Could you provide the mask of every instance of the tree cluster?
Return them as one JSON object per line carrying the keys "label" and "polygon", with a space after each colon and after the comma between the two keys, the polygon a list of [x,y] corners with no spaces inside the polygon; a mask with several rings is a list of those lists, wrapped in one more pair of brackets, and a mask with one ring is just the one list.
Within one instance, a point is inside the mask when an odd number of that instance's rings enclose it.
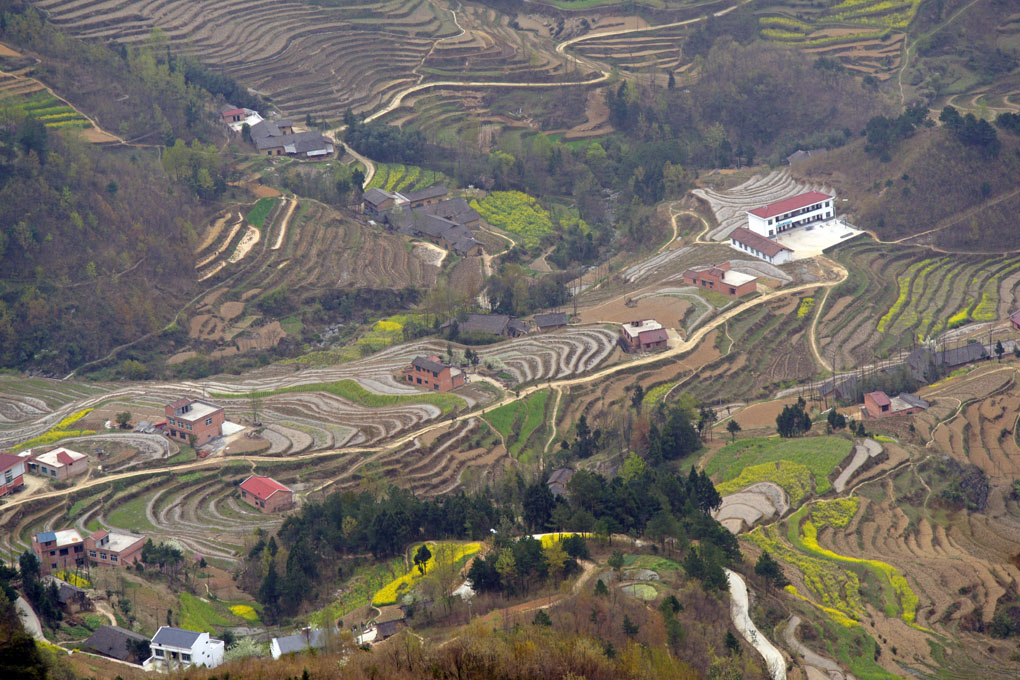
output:
{"label": "tree cluster", "polygon": [[889,117],[882,115],[873,117],[867,122],[864,132],[866,139],[865,150],[879,156],[882,161],[891,161],[891,151],[903,140],[913,135],[919,126],[925,125],[929,126],[933,124],[928,117],[928,108],[922,103],[918,103],[908,107],[901,115],[894,117]]}
{"label": "tree cluster", "polygon": [[19,558],[19,570],[21,578],[21,589],[26,599],[41,618],[44,624],[54,628],[63,617],[56,581],[50,581],[48,585],[41,581],[39,559],[33,552],[25,551]]}
{"label": "tree cluster", "polygon": [[588,549],[583,538],[573,537],[543,548],[541,541],[528,536],[516,539],[498,537],[493,548],[484,559],[475,559],[468,573],[468,578],[477,592],[494,592],[508,594],[525,594],[550,580],[554,583],[570,576],[579,570],[577,559],[588,556]]}
{"label": "tree cluster", "polygon": [[406,130],[379,122],[364,122],[348,110],[344,116],[344,122],[347,126],[344,135],[344,141],[355,149],[375,160],[386,162],[395,162],[411,164],[420,164],[424,158],[425,136],[418,130]]}
{"label": "tree cluster", "polygon": [[957,138],[962,144],[979,148],[988,156],[996,156],[1001,148],[1001,143],[994,128],[986,120],[976,118],[972,112],[962,117],[954,106],[947,105],[941,112],[939,119],[944,125],[954,132]]}
{"label": "tree cluster", "polygon": [[781,437],[785,438],[798,436],[810,430],[812,423],[809,415],[806,410],[806,403],[803,398],[799,398],[796,404],[785,406],[780,414],[776,417],[777,430]]}

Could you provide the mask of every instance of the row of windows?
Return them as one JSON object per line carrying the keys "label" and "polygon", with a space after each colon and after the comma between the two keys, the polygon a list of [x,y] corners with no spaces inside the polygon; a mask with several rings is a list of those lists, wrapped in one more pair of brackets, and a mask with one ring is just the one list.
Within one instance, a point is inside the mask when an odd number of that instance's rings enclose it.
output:
{"label": "row of windows", "polygon": [[[109,559],[114,562],[118,562],[118,555],[110,553]],[[99,559],[107,559],[107,553],[101,551],[98,553]],[[97,551],[91,549],[89,552],[90,557],[95,558],[97,557]]]}
{"label": "row of windows", "polygon": [[769,225],[776,223],[789,218],[809,212],[822,209],[829,206],[829,202],[815,204],[811,206],[794,211],[789,212],[774,218],[770,218],[767,223]]}

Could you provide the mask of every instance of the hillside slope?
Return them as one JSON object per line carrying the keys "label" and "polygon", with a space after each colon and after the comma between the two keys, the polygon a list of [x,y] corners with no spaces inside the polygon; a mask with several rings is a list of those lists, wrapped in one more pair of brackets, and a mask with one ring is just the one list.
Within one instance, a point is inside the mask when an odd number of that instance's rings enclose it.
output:
{"label": "hillside slope", "polygon": [[865,152],[863,140],[809,159],[793,167],[794,175],[833,186],[842,198],[849,198],[843,208],[858,226],[874,231],[883,240],[905,239],[946,249],[973,252],[1001,252],[1020,248],[1020,234],[1015,229],[1015,216],[1020,210],[1020,195],[1015,180],[1020,169],[1020,138],[998,131],[1002,146],[997,155],[990,157],[977,148],[963,145],[946,127],[922,128],[912,137],[900,143],[888,162],[881,162],[877,156]]}

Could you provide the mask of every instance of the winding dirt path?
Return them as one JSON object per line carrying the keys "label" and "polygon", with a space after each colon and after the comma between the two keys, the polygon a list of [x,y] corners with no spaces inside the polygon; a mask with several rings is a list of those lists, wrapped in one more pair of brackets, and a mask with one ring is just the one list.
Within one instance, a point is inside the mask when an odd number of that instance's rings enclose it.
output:
{"label": "winding dirt path", "polygon": [[277,250],[281,247],[287,231],[288,225],[298,203],[297,199],[293,198],[290,202],[287,212],[284,216],[281,225],[281,227],[274,244],[271,248],[271,250]]}

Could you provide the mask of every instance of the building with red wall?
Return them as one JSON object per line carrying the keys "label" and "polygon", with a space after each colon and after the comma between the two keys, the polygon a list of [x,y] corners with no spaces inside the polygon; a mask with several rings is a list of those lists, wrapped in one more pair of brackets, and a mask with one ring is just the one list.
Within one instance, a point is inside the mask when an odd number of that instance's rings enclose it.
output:
{"label": "building with red wall", "polygon": [[725,262],[717,265],[696,267],[687,270],[683,275],[684,282],[688,284],[701,287],[733,297],[740,297],[757,291],[757,277],[733,271],[729,262]]}
{"label": "building with red wall", "polygon": [[52,479],[63,480],[88,471],[88,458],[86,454],[60,447],[35,455],[28,459],[27,465],[30,472]]}
{"label": "building with red wall", "polygon": [[40,575],[48,575],[56,571],[74,570],[76,566],[84,566],[85,552],[85,543],[77,530],[70,529],[42,532],[32,537],[32,550],[40,560]]}
{"label": "building with red wall", "polygon": [[145,536],[116,531],[99,530],[85,538],[85,549],[89,560],[99,565],[116,566],[129,566],[141,560],[141,553],[145,540]]}
{"label": "building with red wall", "polygon": [[668,344],[668,334],[661,324],[654,320],[631,321],[622,325],[619,337],[619,343],[626,352],[640,352],[666,348]]}
{"label": "building with red wall", "polygon": [[25,461],[22,457],[6,454],[0,454],[0,497],[16,491],[23,487],[24,483],[24,477],[26,466]]}
{"label": "building with red wall", "polygon": [[277,512],[293,507],[293,491],[284,485],[269,477],[251,475],[239,487],[242,500],[264,512]]}
{"label": "building with red wall", "polygon": [[883,392],[877,391],[864,394],[864,404],[862,408],[862,416],[873,418],[880,418],[899,415],[912,415],[926,410],[930,406],[928,402],[912,394],[904,393],[891,398]]}
{"label": "building with red wall", "polygon": [[434,355],[428,357],[420,356],[415,358],[409,367],[405,369],[406,382],[440,392],[447,392],[465,384],[466,380],[466,374],[458,368],[442,363],[438,356]]}
{"label": "building with red wall", "polygon": [[205,401],[182,398],[164,407],[167,420],[167,435],[172,439],[186,443],[190,442],[189,434],[194,436],[194,446],[199,447],[213,439],[222,435],[222,426],[225,421],[224,408]]}

